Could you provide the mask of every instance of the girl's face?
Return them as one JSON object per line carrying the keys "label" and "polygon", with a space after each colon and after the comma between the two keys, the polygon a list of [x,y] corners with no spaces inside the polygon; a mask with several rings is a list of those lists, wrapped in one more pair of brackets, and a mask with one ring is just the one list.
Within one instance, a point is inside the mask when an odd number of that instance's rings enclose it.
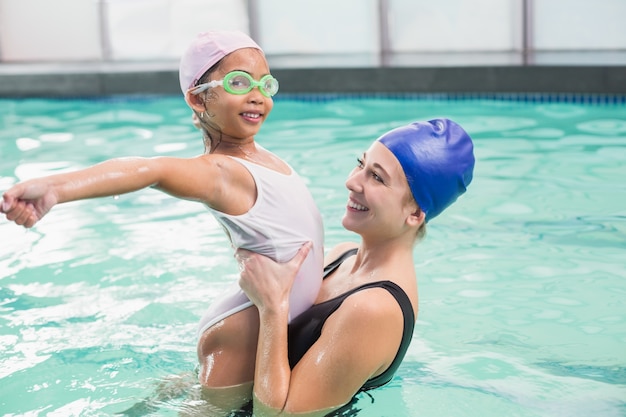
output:
{"label": "girl's face", "polygon": [[[257,86],[247,93],[239,95],[227,93],[221,85],[210,89],[200,95],[204,103],[205,118],[208,125],[213,130],[221,132],[221,141],[251,139],[257,134],[273,107],[273,98],[265,96]],[[242,71],[248,74],[257,81],[269,73],[269,67],[266,60],[259,50],[252,48],[246,48],[235,51],[224,58],[217,70],[213,72],[205,82],[216,80],[222,80],[227,73],[234,71]]]}
{"label": "girl's face", "polygon": [[357,165],[352,171],[346,181],[346,186],[349,191],[348,202],[342,223],[345,228],[365,236],[375,236],[379,238],[391,238],[409,229],[405,220],[419,209],[412,197],[406,178],[400,164],[391,151],[379,142],[374,142],[358,161]]}

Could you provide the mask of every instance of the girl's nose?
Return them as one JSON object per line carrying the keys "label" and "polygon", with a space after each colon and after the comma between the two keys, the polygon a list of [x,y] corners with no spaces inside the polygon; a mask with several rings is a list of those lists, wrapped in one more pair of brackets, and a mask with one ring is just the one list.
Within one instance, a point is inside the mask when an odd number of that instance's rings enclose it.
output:
{"label": "girl's nose", "polygon": [[261,92],[258,86],[255,86],[251,91],[247,93],[248,97],[248,100],[250,103],[261,104],[264,102],[265,97]]}

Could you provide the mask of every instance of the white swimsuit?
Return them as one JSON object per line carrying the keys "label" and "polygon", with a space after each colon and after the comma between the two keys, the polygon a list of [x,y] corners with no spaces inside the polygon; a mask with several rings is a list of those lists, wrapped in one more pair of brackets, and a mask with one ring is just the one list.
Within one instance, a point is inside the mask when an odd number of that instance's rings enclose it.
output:
{"label": "white swimsuit", "polygon": [[[257,199],[254,205],[247,213],[240,215],[229,215],[209,208],[226,231],[235,249],[242,248],[265,255],[279,262],[285,262],[291,259],[305,242],[310,241],[314,244],[296,278],[290,296],[290,320],[296,317],[311,306],[316,298],[322,281],[323,267],[323,229],[322,218],[310,193],[303,181],[292,168],[291,174],[286,175],[235,157],[230,157],[246,167],[255,181],[257,190]],[[215,300],[201,318],[198,329],[198,337],[209,328],[223,319],[253,305],[236,282],[231,288]]]}

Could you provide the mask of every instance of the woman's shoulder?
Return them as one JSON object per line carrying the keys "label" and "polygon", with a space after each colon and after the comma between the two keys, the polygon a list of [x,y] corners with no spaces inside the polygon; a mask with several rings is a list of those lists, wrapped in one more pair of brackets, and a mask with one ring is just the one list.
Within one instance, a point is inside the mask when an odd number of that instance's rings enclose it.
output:
{"label": "woman's shoulder", "polygon": [[[385,358],[385,363],[388,365],[395,355],[403,333],[404,318],[402,309],[398,302],[389,291],[381,287],[370,287],[351,294],[349,303],[342,303],[334,314],[332,323],[326,327],[331,334],[346,335],[348,328],[352,337],[352,349],[358,349],[354,344],[364,343],[371,348],[374,344],[378,344],[379,352],[379,358]],[[373,353],[368,350],[368,354]]]}
{"label": "woman's shoulder", "polygon": [[335,246],[326,253],[324,260],[324,265],[327,265],[334,261],[346,252],[352,249],[358,248],[358,244],[355,242],[344,242]]}

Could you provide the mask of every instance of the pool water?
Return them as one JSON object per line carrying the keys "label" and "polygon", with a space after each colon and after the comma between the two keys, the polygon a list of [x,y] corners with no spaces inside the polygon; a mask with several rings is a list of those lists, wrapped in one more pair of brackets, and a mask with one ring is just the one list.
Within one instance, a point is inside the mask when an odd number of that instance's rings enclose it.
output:
{"label": "pool water", "polygon": [[[420,311],[412,344],[394,380],[383,388],[358,396],[359,417],[404,416],[625,417],[626,411],[626,109],[625,101],[588,103],[583,100],[451,99],[443,97],[350,97],[278,96],[273,112],[256,140],[285,159],[306,179],[324,217],[327,247],[356,237],[340,227],[346,200],[345,177],[372,140],[389,129],[418,119],[449,117],[464,125],[475,141],[476,169],[469,192],[428,226],[427,238],[415,248],[415,265],[419,276]],[[6,416],[108,416],[131,408],[133,414],[173,416],[195,410],[188,386],[143,408],[141,400],[154,396],[159,384],[171,386],[177,375],[192,373],[196,365],[195,330],[201,313],[237,275],[227,237],[201,204],[178,200],[151,189],[133,194],[69,203],[54,208],[34,229],[26,230],[0,219],[0,413]],[[19,180],[84,167],[112,157],[167,155],[186,157],[202,153],[201,135],[191,126],[189,111],[180,97],[98,99],[94,100],[0,100],[0,191]]]}

